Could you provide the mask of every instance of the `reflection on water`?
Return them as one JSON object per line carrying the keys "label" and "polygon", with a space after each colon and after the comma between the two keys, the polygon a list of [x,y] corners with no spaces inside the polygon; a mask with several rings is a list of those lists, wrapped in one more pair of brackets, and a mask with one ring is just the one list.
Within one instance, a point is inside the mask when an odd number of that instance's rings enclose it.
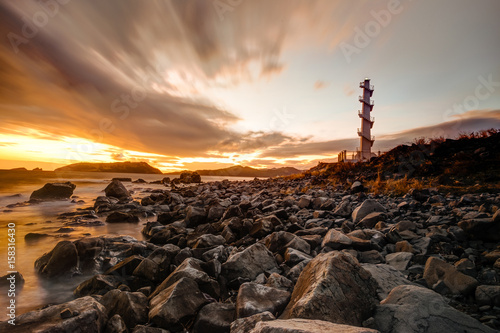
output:
{"label": "reflection on water", "polygon": [[[98,236],[107,234],[122,235],[129,235],[139,240],[143,239],[141,229],[148,218],[143,218],[139,224],[121,223],[106,224],[102,226],[70,226],[76,230],[68,233],[58,233],[59,228],[64,226],[63,221],[57,218],[58,214],[75,211],[86,207],[93,206],[93,202],[96,197],[104,194],[103,190],[113,177],[129,177],[134,180],[140,178],[149,182],[161,179],[163,175],[137,174],[90,173],[82,173],[78,172],[61,174],[38,172],[10,172],[0,171],[0,276],[6,275],[8,270],[7,263],[7,224],[16,223],[16,265],[15,269],[21,273],[26,281],[23,289],[16,292],[17,315],[50,303],[61,303],[72,299],[72,291],[77,285],[88,277],[80,277],[57,282],[49,280],[39,279],[34,270],[34,261],[43,254],[50,251],[61,240],[75,240],[89,235]],[[83,203],[75,203],[68,201],[58,201],[8,208],[9,205],[27,201],[32,191],[42,187],[46,182],[70,181],[77,185],[74,193],[75,201],[83,200]],[[153,189],[164,189],[163,185],[155,184],[136,184],[128,182],[123,182],[128,189],[134,191],[133,198],[138,199],[150,193],[144,192]],[[48,233],[50,237],[28,242],[24,240],[26,233]],[[6,291],[0,290],[0,307],[4,310],[7,303]],[[228,177],[218,177],[209,176],[201,178],[204,182],[209,181],[221,180]],[[6,312],[2,311],[0,315],[0,321],[7,320]],[[250,178],[231,178],[235,180],[241,180]]]}

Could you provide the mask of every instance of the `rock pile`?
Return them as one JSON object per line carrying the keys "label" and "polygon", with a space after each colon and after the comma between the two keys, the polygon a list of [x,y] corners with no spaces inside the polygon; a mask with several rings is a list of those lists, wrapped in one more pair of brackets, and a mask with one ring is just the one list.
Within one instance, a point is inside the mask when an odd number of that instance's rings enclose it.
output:
{"label": "rock pile", "polygon": [[76,321],[93,332],[246,332],[259,333],[376,332],[494,332],[500,328],[500,249],[494,235],[482,233],[479,224],[491,231],[499,227],[500,196],[493,194],[478,194],[459,197],[440,194],[433,190],[411,192],[398,198],[367,194],[360,190],[346,192],[331,186],[314,186],[307,180],[275,180],[244,182],[215,182],[168,191],[159,191],[142,200],[124,203],[114,196],[98,198],[95,205],[97,214],[145,212],[150,216],[157,215],[157,221],[145,223],[143,231],[148,241],[138,241],[129,237],[101,237],[61,242],[49,253],[37,260],[35,267],[42,277],[51,278],[81,274],[91,275],[74,290],[75,301],[20,315],[15,330],[35,330],[46,326],[64,332]]}

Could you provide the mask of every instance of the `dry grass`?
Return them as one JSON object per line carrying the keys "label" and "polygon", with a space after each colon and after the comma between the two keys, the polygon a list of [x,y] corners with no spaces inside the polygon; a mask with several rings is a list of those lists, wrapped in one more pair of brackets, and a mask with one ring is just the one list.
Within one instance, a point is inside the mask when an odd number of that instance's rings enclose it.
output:
{"label": "dry grass", "polygon": [[379,177],[375,180],[367,182],[366,186],[373,192],[376,194],[380,194],[394,196],[401,196],[407,193],[411,188],[420,189],[428,188],[433,186],[433,181],[427,180],[425,181],[413,178],[409,179],[405,176],[404,178],[398,179],[391,179],[383,180]]}

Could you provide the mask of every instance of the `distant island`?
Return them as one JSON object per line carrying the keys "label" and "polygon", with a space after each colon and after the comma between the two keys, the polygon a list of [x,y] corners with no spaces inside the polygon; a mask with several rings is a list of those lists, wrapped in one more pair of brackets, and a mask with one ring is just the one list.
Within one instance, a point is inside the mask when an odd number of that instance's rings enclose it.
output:
{"label": "distant island", "polygon": [[151,166],[145,162],[117,162],[113,163],[76,163],[61,167],[54,170],[56,172],[65,172],[70,171],[75,172],[102,172],[125,173],[131,173],[154,174],[163,174],[160,170]]}
{"label": "distant island", "polygon": [[[297,169],[292,167],[286,167],[267,169],[258,169],[246,166],[237,165],[231,167],[213,170],[196,170],[197,173],[203,176],[223,176],[246,177],[267,177],[288,176],[302,173],[302,170]],[[180,174],[178,172],[165,173],[168,175]]]}

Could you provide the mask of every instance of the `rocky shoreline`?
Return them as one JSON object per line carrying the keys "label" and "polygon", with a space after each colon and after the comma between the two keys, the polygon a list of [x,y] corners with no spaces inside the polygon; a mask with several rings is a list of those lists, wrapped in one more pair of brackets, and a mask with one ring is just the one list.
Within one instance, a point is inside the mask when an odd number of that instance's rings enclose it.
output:
{"label": "rocky shoreline", "polygon": [[367,193],[360,183],[355,182],[349,190],[329,185],[314,185],[310,179],[279,179],[204,183],[154,191],[138,203],[117,179],[106,188],[106,196],[97,197],[93,206],[79,211],[80,218],[105,218],[107,223],[138,223],[141,216],[157,216],[157,221],[146,223],[142,231],[148,240],[140,241],[128,236],[87,237],[74,241],[63,240],[33,264],[42,278],[64,281],[81,274],[92,276],[74,290],[75,300],[24,314],[16,317],[16,326],[1,322],[0,329],[11,332],[219,332],[286,333],[305,332],[494,332],[500,329],[500,194],[445,195],[432,189],[411,191],[404,196],[395,198]]}

